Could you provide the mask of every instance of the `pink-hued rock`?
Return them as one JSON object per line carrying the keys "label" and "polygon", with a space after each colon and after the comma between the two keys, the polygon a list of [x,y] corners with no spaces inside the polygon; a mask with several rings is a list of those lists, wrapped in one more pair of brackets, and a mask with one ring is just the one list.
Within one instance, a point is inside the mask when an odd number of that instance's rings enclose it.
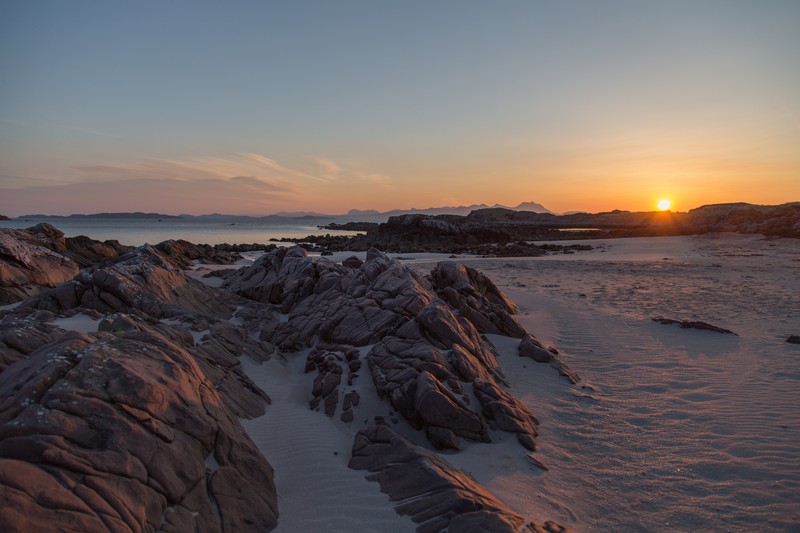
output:
{"label": "pink-hued rock", "polygon": [[[48,248],[35,234],[27,230],[0,229],[0,305],[4,305],[22,300],[27,297],[37,294],[44,288],[56,286],[75,277],[79,271],[79,266],[71,259]],[[63,246],[63,232],[60,237]]]}
{"label": "pink-hued rock", "polygon": [[0,376],[0,500],[0,521],[5,531],[155,531],[270,531],[277,523],[277,500],[270,466],[253,445],[213,384],[208,380],[190,353],[162,336],[138,330],[136,338],[102,332],[91,335],[71,333],[9,366]]}
{"label": "pink-hued rock", "polygon": [[188,277],[178,268],[167,261],[149,245],[135,249],[109,263],[82,270],[76,278],[56,288],[42,293],[36,301],[30,302],[30,306],[58,313],[77,308],[93,309],[101,313],[128,312],[135,309],[155,318],[162,318],[190,312],[201,313],[221,318],[229,318],[235,307],[231,297]]}

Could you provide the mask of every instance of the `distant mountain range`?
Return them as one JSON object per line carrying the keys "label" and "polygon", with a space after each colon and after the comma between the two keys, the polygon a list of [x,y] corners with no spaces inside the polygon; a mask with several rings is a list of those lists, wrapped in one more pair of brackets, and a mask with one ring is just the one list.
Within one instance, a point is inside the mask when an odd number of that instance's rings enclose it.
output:
{"label": "distant mountain range", "polygon": [[465,206],[450,206],[427,208],[396,209],[383,212],[375,210],[364,210],[352,209],[344,214],[337,215],[303,211],[293,212],[278,212],[275,216],[290,218],[334,218],[342,220],[363,221],[385,221],[390,217],[405,214],[439,215],[443,214],[467,215],[472,211],[489,208],[498,208],[511,209],[517,211],[527,211],[539,213],[554,213],[542,205],[534,202],[524,202],[514,207],[497,204],[490,206],[486,204],[476,204]]}

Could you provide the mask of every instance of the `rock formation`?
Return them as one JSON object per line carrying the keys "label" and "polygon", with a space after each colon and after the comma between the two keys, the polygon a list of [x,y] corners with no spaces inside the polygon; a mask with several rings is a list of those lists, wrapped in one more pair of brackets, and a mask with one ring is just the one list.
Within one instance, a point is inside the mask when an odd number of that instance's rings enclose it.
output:
{"label": "rock formation", "polygon": [[[155,249],[145,246],[81,271],[74,279],[43,291],[5,314],[0,323],[0,492],[5,503],[0,510],[0,521],[8,531],[52,530],[91,531],[268,531],[277,524],[277,499],[270,466],[241,428],[236,418],[261,416],[270,398],[243,373],[238,358],[245,354],[258,361],[270,358],[275,348],[250,336],[245,329],[226,320],[237,307],[245,318],[273,314],[254,303],[224,294],[190,278]],[[100,320],[96,334],[69,333],[54,323],[57,318],[82,313]],[[44,247],[43,256],[57,253]]]}
{"label": "rock formation", "polygon": [[[70,531],[264,531],[276,526],[277,503],[271,468],[248,438],[217,389],[187,350],[165,337],[151,332],[111,327],[118,333],[101,332],[90,335],[67,333],[6,368],[0,376],[0,489],[4,503],[0,508],[0,520],[5,531],[59,530]],[[3,324],[2,332],[18,324]]]}
{"label": "rock formation", "polygon": [[702,206],[686,213],[653,211],[637,212],[617,210],[599,213],[573,213],[560,215],[499,207],[476,209],[465,215],[399,214],[380,224],[369,223],[331,224],[325,228],[365,230],[367,235],[350,236],[311,236],[301,239],[281,239],[285,242],[309,243],[319,250],[367,250],[370,246],[394,253],[435,252],[503,256],[535,256],[550,253],[570,253],[587,247],[538,245],[529,242],[572,239],[703,234],[713,232],[759,233],[766,236],[800,238],[800,201],[775,206],[734,203]]}
{"label": "rock formation", "polygon": [[[311,259],[301,247],[273,249],[249,267],[222,273],[223,287],[217,290],[185,274],[182,269],[207,258],[229,263],[234,257],[215,248],[174,241],[127,250],[103,247],[81,239],[70,241],[52,227],[42,226],[34,232],[0,233],[20,273],[33,287],[23,303],[0,313],[0,490],[5,505],[0,510],[0,521],[8,531],[61,529],[78,531],[268,531],[278,523],[277,495],[271,469],[236,420],[263,415],[271,399],[242,371],[241,356],[260,361],[304,351],[306,373],[311,373],[308,405],[347,427],[356,420],[362,397],[352,386],[371,380],[379,397],[391,407],[393,424],[401,417],[412,427],[423,432],[435,449],[460,449],[463,439],[485,443],[498,431],[513,433],[524,448],[534,451],[538,420],[510,391],[487,333],[521,338],[520,356],[539,347],[513,317],[518,308],[481,272],[453,262],[441,262],[427,277],[372,248],[364,261],[352,257],[338,264],[325,258]],[[385,492],[426,531],[518,530],[558,532],[561,526],[527,524],[479,485],[430,451],[411,445],[384,426],[375,426],[356,435],[351,466],[370,470]],[[94,333],[68,332],[63,319],[78,316],[93,321]],[[34,277],[49,261],[62,266],[62,277],[44,280]],[[555,365],[557,350],[543,348],[550,364]]]}
{"label": "rock formation", "polygon": [[[79,272],[79,265],[69,258],[50,249],[38,238],[36,234],[26,230],[1,229],[0,234],[0,305],[13,303],[40,292],[43,287],[54,287],[74,277]],[[63,233],[61,235],[63,245]]]}
{"label": "rock formation", "polygon": [[395,509],[400,514],[409,515],[414,522],[419,524],[417,532],[422,533],[483,531],[501,533],[533,532],[570,533],[566,529],[553,522],[548,522],[542,525],[526,524],[524,518],[511,510],[468,475],[454,467],[438,455],[412,444],[385,425],[378,424],[370,426],[356,435],[349,464],[351,468],[369,471],[368,479],[379,483],[382,491],[388,494],[391,500],[397,502]]}
{"label": "rock formation", "polygon": [[[315,342],[356,347],[373,345],[364,358],[378,394],[413,427],[425,430],[430,442],[438,448],[459,448],[460,438],[481,442],[491,441],[490,429],[514,432],[522,445],[532,450],[538,422],[531,412],[503,388],[506,382],[497,362],[497,353],[483,334],[491,333],[523,338],[527,333],[512,317],[518,308],[487,278],[476,270],[451,262],[443,262],[426,278],[373,248],[364,262],[348,260],[341,264],[308,257],[304,249],[297,247],[264,255],[252,266],[229,275],[224,283],[228,291],[277,307],[287,318],[271,317],[264,321],[259,337],[285,351],[298,351]],[[309,352],[306,372],[317,371],[311,405],[313,409],[323,404],[325,412],[332,416],[339,401],[338,388],[346,368],[344,352],[339,353]],[[471,405],[470,390],[479,405]]]}

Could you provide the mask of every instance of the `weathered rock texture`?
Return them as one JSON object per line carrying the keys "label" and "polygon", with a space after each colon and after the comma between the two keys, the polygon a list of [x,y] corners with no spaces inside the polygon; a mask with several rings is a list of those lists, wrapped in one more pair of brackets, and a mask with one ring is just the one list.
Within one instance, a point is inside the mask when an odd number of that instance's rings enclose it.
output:
{"label": "weathered rock texture", "polygon": [[368,479],[379,483],[382,491],[388,494],[392,501],[398,502],[395,508],[398,513],[409,516],[418,525],[418,533],[434,533],[442,531],[453,533],[486,531],[516,533],[521,531],[563,533],[569,531],[551,521],[542,525],[526,524],[524,518],[511,510],[472,478],[456,468],[436,454],[412,444],[385,425],[372,425],[356,435],[349,464],[350,468],[369,471]]}
{"label": "weathered rock texture", "polygon": [[[214,290],[184,275],[181,262],[146,245],[80,271],[76,277],[27,300],[0,319],[0,500],[0,522],[7,531],[267,531],[277,522],[277,500],[270,466],[241,428],[236,418],[261,416],[270,398],[244,374],[239,359],[243,354],[262,361],[274,354],[272,345],[252,337],[244,325],[275,314],[271,308]],[[79,312],[100,320],[97,333],[87,335],[66,331],[52,322]],[[236,308],[242,313],[241,326],[227,321]],[[174,257],[186,257],[184,250]]]}
{"label": "weathered rock texture", "polygon": [[191,312],[219,318],[229,318],[235,307],[232,297],[218,292],[187,276],[150,246],[143,246],[121,256],[113,262],[85,269],[74,279],[42,294],[35,301],[25,302],[27,306],[59,313],[77,308],[92,309],[102,313],[125,312],[136,310],[154,318],[166,318],[182,315]]}
{"label": "weathered rock texture", "polygon": [[522,339],[518,347],[518,353],[520,357],[527,357],[539,363],[548,363],[559,372],[559,374],[567,378],[571,383],[576,384],[580,381],[580,377],[560,359],[558,350],[553,347],[545,348],[537,338],[527,333]]}
{"label": "weathered rock texture", "polygon": [[[51,224],[42,223],[24,230],[0,229],[0,305],[15,302],[39,293],[43,288],[54,287],[76,276],[80,268],[91,267],[113,261],[134,249],[112,240],[102,242],[83,236],[69,238]],[[162,257],[164,264],[183,269],[189,268],[194,262],[221,264],[231,264],[242,257],[236,253],[207,245],[197,245],[181,240],[169,240],[145,249]]]}
{"label": "weathered rock texture", "polygon": [[[308,257],[304,249],[297,247],[266,254],[251,267],[228,275],[225,287],[234,293],[277,306],[286,318],[267,317],[261,330],[261,339],[290,352],[318,343],[351,346],[373,346],[364,358],[379,396],[384,399],[415,428],[424,429],[430,441],[439,448],[459,448],[461,438],[481,442],[491,441],[490,429],[514,432],[523,445],[533,450],[537,421],[527,407],[502,388],[507,383],[497,363],[495,349],[483,334],[490,333],[522,338],[527,334],[512,316],[518,309],[489,279],[476,270],[451,262],[443,262],[426,278],[374,249],[369,251],[365,262],[347,260],[345,265]],[[312,409],[324,404],[326,413],[335,414],[345,364],[343,355],[311,351],[306,371],[318,371],[311,401]]]}
{"label": "weathered rock texture", "polygon": [[[50,249],[36,234],[26,230],[1,229],[0,234],[0,305],[13,303],[40,292],[45,287],[54,287],[74,277],[79,272],[79,265],[69,258]],[[63,245],[63,232],[61,238]]]}
{"label": "weathered rock texture", "polygon": [[164,336],[128,326],[114,334],[104,332],[88,335],[69,333],[6,368],[0,376],[0,491],[2,498],[0,518],[4,531],[266,531],[276,526],[277,502],[270,466],[247,437],[218,390],[186,349]]}
{"label": "weathered rock texture", "polygon": [[183,240],[166,240],[154,246],[155,250],[159,252],[164,258],[176,266],[185,269],[191,267],[194,261],[207,264],[232,264],[242,257],[238,253],[227,251],[221,247],[217,247],[206,244],[196,244]]}

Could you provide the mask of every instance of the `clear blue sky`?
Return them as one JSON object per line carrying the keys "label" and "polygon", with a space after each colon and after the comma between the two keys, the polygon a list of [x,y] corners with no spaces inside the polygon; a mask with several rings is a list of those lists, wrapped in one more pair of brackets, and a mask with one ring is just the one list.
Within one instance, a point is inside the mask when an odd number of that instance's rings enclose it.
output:
{"label": "clear blue sky", "polygon": [[403,208],[451,204],[539,202],[554,210],[651,209],[658,197],[671,197],[679,210],[719,201],[783,202],[800,199],[800,1],[554,1],[513,2],[432,1],[159,2],[7,1],[0,4],[0,214],[120,211],[267,213],[285,210],[341,212],[351,208]]}

